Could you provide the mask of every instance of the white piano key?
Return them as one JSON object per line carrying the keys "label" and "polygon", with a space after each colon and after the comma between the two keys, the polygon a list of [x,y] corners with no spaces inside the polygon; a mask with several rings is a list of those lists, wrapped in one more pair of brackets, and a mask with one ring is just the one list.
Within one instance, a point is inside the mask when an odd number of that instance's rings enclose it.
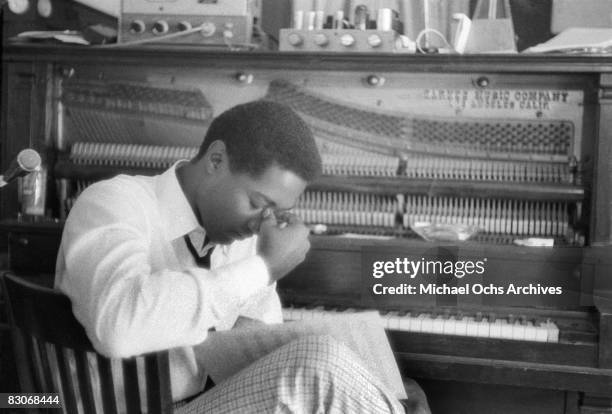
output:
{"label": "white piano key", "polygon": [[469,317],[465,316],[455,322],[455,335],[463,336],[467,336],[467,328],[468,318]]}
{"label": "white piano key", "polygon": [[494,338],[502,338],[502,321],[501,319],[497,319],[491,324],[490,325],[490,333],[489,337]]}
{"label": "white piano key", "polygon": [[413,318],[412,331],[415,332],[424,332],[423,327],[424,321],[429,321],[427,322],[431,323],[431,319],[429,318],[427,314],[421,313],[415,318]]}
{"label": "white piano key", "polygon": [[536,341],[537,330],[532,321],[526,321],[525,324],[525,329],[524,340],[529,341]]}
{"label": "white piano key", "polygon": [[421,327],[420,332],[431,333],[433,330],[433,320],[431,315],[426,314],[422,314],[418,316],[421,320]]}
{"label": "white piano key", "polygon": [[490,330],[491,324],[490,324],[488,319],[486,318],[480,319],[482,320],[476,322],[477,324],[477,336],[480,337],[486,337],[486,338],[490,337]]}
{"label": "white piano key", "polygon": [[399,330],[401,318],[398,312],[394,311],[392,311],[387,314],[386,318],[387,322],[387,329],[392,330]]}
{"label": "white piano key", "polygon": [[444,316],[440,315],[437,316],[437,317],[433,319],[432,324],[432,333],[441,334],[443,334],[444,330],[444,326],[445,320]]}
{"label": "white piano key", "polygon": [[441,333],[448,335],[455,335],[456,333],[456,328],[457,320],[451,315],[444,315],[446,316],[444,320],[443,327],[443,332]]}
{"label": "white piano key", "polygon": [[466,332],[467,336],[476,337],[478,336],[478,322],[476,322],[474,317],[468,317],[466,323]]}
{"label": "white piano key", "polygon": [[512,339],[517,340],[525,340],[526,331],[526,327],[525,322],[523,322],[519,320],[515,321],[512,327]]}
{"label": "white piano key", "polygon": [[404,315],[399,318],[399,326],[398,330],[407,332],[412,331],[413,319],[414,321],[415,317],[409,313],[405,315]]}
{"label": "white piano key", "polygon": [[544,322],[539,322],[536,327],[536,334],[535,341],[540,342],[547,342],[548,338],[548,330]]}
{"label": "white piano key", "polygon": [[501,323],[501,338],[506,339],[513,339],[513,323],[510,323],[509,320],[505,319],[497,319],[502,322]]}
{"label": "white piano key", "polygon": [[547,331],[547,342],[550,342],[555,343],[559,342],[559,329],[556,324],[554,324],[551,320],[547,320],[547,322],[545,323]]}

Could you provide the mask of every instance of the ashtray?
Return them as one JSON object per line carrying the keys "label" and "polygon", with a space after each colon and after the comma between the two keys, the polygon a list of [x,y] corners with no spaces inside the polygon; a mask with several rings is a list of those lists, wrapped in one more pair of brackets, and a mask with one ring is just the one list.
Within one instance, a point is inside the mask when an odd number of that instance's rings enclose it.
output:
{"label": "ashtray", "polygon": [[449,224],[425,222],[415,222],[410,225],[412,230],[424,239],[428,241],[466,241],[480,230],[477,226],[461,224]]}

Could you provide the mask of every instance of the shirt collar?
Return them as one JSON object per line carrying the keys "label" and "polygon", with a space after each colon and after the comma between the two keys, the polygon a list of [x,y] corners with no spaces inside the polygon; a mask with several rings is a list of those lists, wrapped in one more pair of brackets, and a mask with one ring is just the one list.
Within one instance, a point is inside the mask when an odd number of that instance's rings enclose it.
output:
{"label": "shirt collar", "polygon": [[156,192],[160,214],[165,227],[168,240],[173,240],[195,231],[202,233],[202,241],[205,235],[205,231],[200,225],[185,195],[176,175],[176,166],[188,160],[179,160],[167,170],[157,177],[156,188]]}

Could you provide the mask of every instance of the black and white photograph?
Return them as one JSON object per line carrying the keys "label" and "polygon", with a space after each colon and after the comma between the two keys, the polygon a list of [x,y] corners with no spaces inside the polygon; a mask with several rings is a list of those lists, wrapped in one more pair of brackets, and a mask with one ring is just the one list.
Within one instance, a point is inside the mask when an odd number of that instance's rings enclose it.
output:
{"label": "black and white photograph", "polygon": [[137,414],[612,414],[612,0],[0,0],[2,52],[0,122],[0,413]]}

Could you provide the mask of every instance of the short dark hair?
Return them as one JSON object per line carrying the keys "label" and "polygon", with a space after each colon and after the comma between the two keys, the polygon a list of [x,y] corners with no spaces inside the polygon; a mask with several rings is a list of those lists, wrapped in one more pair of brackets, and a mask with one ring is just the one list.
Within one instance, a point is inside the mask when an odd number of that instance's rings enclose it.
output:
{"label": "short dark hair", "polygon": [[226,146],[231,172],[249,173],[252,177],[259,177],[266,169],[275,164],[295,173],[307,182],[314,180],[321,172],[321,159],[311,130],[302,118],[288,106],[271,101],[257,100],[230,108],[215,118],[209,127],[196,159],[202,158],[213,141],[222,140]]}

